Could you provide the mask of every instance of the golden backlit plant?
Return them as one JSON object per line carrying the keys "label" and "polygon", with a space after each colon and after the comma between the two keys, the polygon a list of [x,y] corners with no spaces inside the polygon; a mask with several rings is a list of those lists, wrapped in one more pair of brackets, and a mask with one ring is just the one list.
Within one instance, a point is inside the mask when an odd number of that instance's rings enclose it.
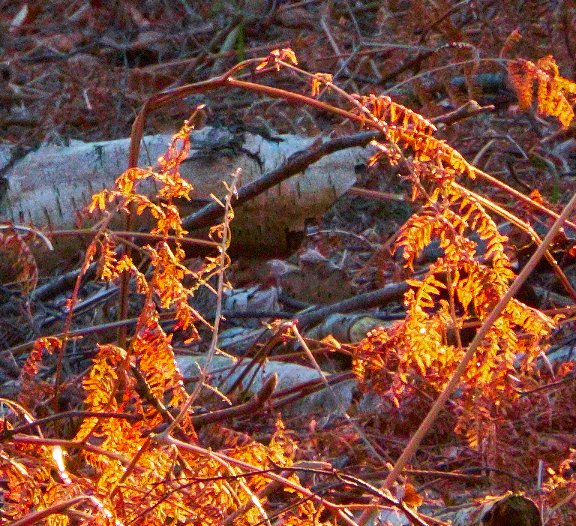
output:
{"label": "golden backlit plant", "polygon": [[[447,144],[432,137],[433,129],[401,108],[391,109],[389,98],[382,101],[370,97],[360,100],[373,117],[386,120],[382,125],[387,141],[380,145],[379,153],[393,151],[397,162],[405,162],[415,197],[423,200],[423,206],[402,227],[396,241],[396,249],[400,251],[406,267],[413,270],[415,261],[432,242],[436,242],[443,253],[428,268],[423,278],[408,280],[412,288],[405,295],[406,318],[389,328],[374,330],[358,347],[353,369],[364,386],[390,398],[399,407],[404,395],[416,388],[434,394],[442,391],[465,352],[466,342],[461,332],[467,323],[482,323],[506,292],[515,276],[506,249],[507,237],[499,233],[496,223],[485,208],[491,205],[459,184],[461,176],[474,177],[479,173]],[[535,360],[545,349],[546,340],[555,322],[538,310],[512,298],[503,313],[492,326],[466,370],[460,390],[457,430],[465,434],[470,444],[476,447],[486,436],[487,423],[493,419],[505,419],[510,402],[518,398],[524,374],[531,371]],[[552,57],[546,57],[535,64],[523,60],[511,61],[508,69],[522,109],[530,110],[533,98],[533,83],[537,82],[537,110],[540,115],[557,117],[563,125],[568,125],[573,117],[572,107],[576,85],[559,76],[557,67]]]}
{"label": "golden backlit plant", "polygon": [[[45,439],[41,436],[14,436],[15,429],[8,418],[0,424],[4,445],[0,458],[0,470],[8,488],[4,493],[4,517],[30,524],[42,521],[49,525],[82,524],[114,525],[135,523],[145,525],[183,524],[220,525],[226,516],[242,510],[234,524],[259,524],[268,518],[256,494],[271,483],[265,475],[267,470],[280,470],[293,464],[296,446],[286,434],[281,420],[268,446],[251,440],[231,445],[224,451],[230,459],[218,457],[196,445],[198,441],[190,412],[180,415],[175,435],[186,444],[177,445],[161,438],[161,430],[171,424],[188,397],[171,346],[172,333],[166,333],[160,322],[160,311],[170,311],[176,323],[173,330],[187,331],[189,340],[198,337],[194,325],[199,319],[187,300],[225,258],[208,257],[201,273],[192,273],[184,264],[185,255],[181,240],[186,236],[174,200],[188,197],[191,186],[179,176],[179,165],[188,153],[191,127],[187,122],[175,136],[167,152],[159,161],[159,170],[130,169],[117,178],[115,189],[107,189],[94,196],[90,208],[105,213],[108,220],[116,211],[133,209],[137,214],[149,213],[155,220],[150,232],[162,238],[155,244],[142,247],[150,262],[150,270],[144,274],[126,253],[118,252],[114,233],[102,227],[89,253],[94,258],[99,247],[99,275],[105,281],[117,281],[122,272],[130,272],[143,301],[134,334],[126,350],[114,344],[100,344],[90,370],[81,382],[85,394],[82,420],[70,439]],[[43,355],[60,353],[65,341],[53,337],[38,339],[22,370],[20,399],[10,405],[15,413],[31,420],[43,401],[55,395],[54,385],[40,379],[39,370]],[[319,513],[313,502],[306,501],[288,512],[288,516],[305,517]],[[155,200],[138,192],[138,183],[153,178],[159,187]],[[212,231],[216,237],[224,226],[217,226]],[[298,477],[294,473],[291,477],[297,489]]]}
{"label": "golden backlit plant", "polygon": [[[66,428],[48,427],[51,436],[45,437],[36,418],[56,416],[57,397],[66,386],[49,382],[41,373],[41,363],[46,354],[62,357],[69,340],[50,337],[38,339],[20,375],[22,392],[18,401],[5,401],[10,415],[0,422],[0,473],[5,482],[3,518],[23,524],[172,525],[269,524],[275,518],[267,497],[279,490],[296,504],[280,510],[284,525],[355,524],[349,513],[301,486],[295,466],[297,445],[279,419],[268,446],[250,438],[240,441],[232,432],[217,428],[225,448],[214,452],[201,446],[183,379],[176,363],[172,342],[175,330],[183,331],[189,341],[198,337],[197,323],[207,324],[190,305],[189,299],[209,278],[228,264],[225,242],[216,256],[207,257],[200,273],[186,267],[184,244],[187,235],[175,201],[189,198],[191,186],[178,171],[189,150],[190,121],[176,134],[156,170],[132,167],[118,177],[115,187],[94,195],[90,209],[104,213],[94,240],[87,252],[83,269],[98,258],[100,278],[113,283],[128,275],[142,303],[132,338],[126,346],[110,343],[99,345],[90,369],[82,378],[84,401],[79,423]],[[232,86],[308,104],[341,115],[377,132],[373,164],[386,157],[411,182],[413,197],[423,205],[403,226],[395,242],[407,269],[413,270],[424,248],[436,241],[443,254],[430,264],[420,279],[413,278],[405,296],[406,318],[390,327],[374,330],[355,348],[353,368],[362,386],[390,399],[399,408],[413,388],[432,396],[442,390],[464,354],[467,344],[463,331],[468,322],[481,323],[505,294],[515,276],[506,249],[508,239],[500,233],[492,216],[502,209],[462,185],[469,178],[486,176],[452,147],[436,137],[433,122],[384,96],[353,96],[336,87],[328,74],[311,75],[297,68],[295,56],[290,50],[281,50],[264,59],[246,61],[213,81],[213,87]],[[554,324],[551,318],[517,300],[512,300],[487,334],[466,371],[456,398],[458,429],[473,446],[484,438],[481,423],[505,417],[508,404],[516,398],[524,375],[530,371]],[[537,82],[537,112],[556,117],[566,126],[570,121],[575,85],[559,76],[553,60],[548,57],[538,62],[516,61],[510,64],[511,77],[524,109],[532,105],[532,90]],[[145,271],[130,250],[123,249],[107,223],[119,212],[150,216],[157,241],[141,248]],[[287,68],[312,80],[312,98],[235,78],[235,74],[254,65],[253,74]],[[343,98],[342,108],[314,99],[324,86]],[[212,230],[214,240],[227,240],[229,216]],[[154,198],[147,197],[139,186],[149,180],[159,188]],[[27,251],[18,248],[29,271],[21,280],[35,282]],[[161,323],[161,314],[168,312],[176,323],[168,332]],[[178,97],[201,90],[196,84],[178,90]],[[149,106],[166,104],[171,94],[160,94]],[[143,120],[139,115],[134,128],[143,132]]]}

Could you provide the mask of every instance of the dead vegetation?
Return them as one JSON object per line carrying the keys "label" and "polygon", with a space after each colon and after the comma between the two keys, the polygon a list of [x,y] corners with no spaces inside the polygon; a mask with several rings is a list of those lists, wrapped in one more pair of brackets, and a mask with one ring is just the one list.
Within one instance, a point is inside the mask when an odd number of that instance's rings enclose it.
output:
{"label": "dead vegetation", "polygon": [[[2,417],[0,461],[1,519],[10,524],[379,524],[431,524],[510,524],[510,513],[520,513],[526,524],[564,525],[574,522],[575,415],[573,337],[575,205],[574,186],[573,82],[575,9],[564,2],[224,2],[141,2],[7,2],[2,7],[1,125],[3,176],[12,186],[31,149],[131,136],[125,166],[114,183],[91,197],[91,228],[55,228],[52,223],[28,225],[14,216],[0,231],[11,274],[2,285],[0,333]],[[245,206],[327,155],[371,143],[371,150],[353,167],[355,183],[324,218],[300,222],[291,244],[257,253],[233,231]],[[207,126],[232,130],[233,141],[204,145],[201,154],[209,159],[247,155],[244,140],[249,133],[273,144],[284,133],[323,137],[288,155],[272,168],[264,166],[259,178],[247,185],[239,168],[214,176],[228,181],[217,196],[204,195],[187,209],[180,204],[194,197],[194,174],[181,176],[190,154],[190,131]],[[155,167],[139,165],[141,138],[166,130],[175,135]],[[68,238],[82,238],[83,248],[46,271],[38,254]],[[267,199],[262,206],[271,217],[291,214]],[[138,231],[134,218],[145,213],[151,219],[146,231]],[[261,228],[256,218],[243,232]]]}

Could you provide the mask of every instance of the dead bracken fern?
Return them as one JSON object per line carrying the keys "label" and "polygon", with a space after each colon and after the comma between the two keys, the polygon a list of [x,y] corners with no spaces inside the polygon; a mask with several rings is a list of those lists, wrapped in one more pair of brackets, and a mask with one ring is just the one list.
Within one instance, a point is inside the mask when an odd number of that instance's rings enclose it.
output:
{"label": "dead bracken fern", "polygon": [[536,84],[536,97],[537,111],[539,115],[556,117],[564,126],[568,126],[574,117],[573,105],[576,101],[576,84],[560,75],[558,66],[552,56],[546,56],[539,59],[536,63],[526,60],[518,59],[510,61],[508,65],[508,71],[511,82],[518,98],[520,109],[527,110],[531,108],[534,100],[534,85]]}
{"label": "dead bracken fern", "polygon": [[[406,267],[412,269],[416,259],[431,242],[437,241],[444,254],[431,264],[423,279],[409,281],[412,288],[405,296],[406,318],[392,327],[373,331],[358,347],[353,368],[364,386],[386,396],[398,407],[413,394],[413,388],[433,394],[441,392],[464,355],[465,342],[461,333],[464,324],[473,320],[483,321],[506,292],[515,276],[505,250],[507,238],[500,233],[484,205],[455,182],[460,175],[475,177],[475,169],[447,144],[432,137],[433,127],[411,112],[385,98],[371,96],[358,99],[363,113],[373,120],[385,135],[386,141],[379,144],[379,156],[385,155],[394,162],[405,162],[407,177],[413,182],[413,195],[424,199],[423,207],[404,224],[397,239],[396,249],[401,251]],[[546,338],[554,326],[553,319],[517,300],[512,300],[491,328],[466,371],[459,395],[457,430],[466,436],[470,445],[477,447],[482,440],[487,440],[488,422],[505,419],[509,405],[516,399],[525,374],[530,371],[536,357],[543,351]],[[546,56],[535,65],[527,61],[513,61],[508,68],[523,109],[531,107],[533,83],[538,82],[538,111],[541,115],[557,117],[565,127],[572,121],[576,84],[560,77],[554,59]]]}
{"label": "dead bracken fern", "polygon": [[[267,446],[250,439],[241,444],[232,444],[226,451],[228,460],[224,460],[199,447],[194,451],[152,439],[150,434],[170,423],[187,398],[171,345],[171,335],[164,331],[159,320],[160,310],[171,309],[179,330],[188,331],[190,339],[196,337],[194,325],[198,318],[187,301],[204,277],[196,273],[192,286],[184,286],[184,278],[193,274],[183,264],[184,253],[177,238],[185,235],[174,199],[187,197],[191,187],[180,177],[178,169],[188,150],[190,127],[187,123],[174,138],[166,154],[159,162],[160,170],[131,169],[119,176],[114,189],[104,191],[94,196],[91,209],[125,210],[134,204],[137,213],[149,212],[156,221],[152,233],[171,238],[143,248],[151,260],[149,276],[142,273],[130,258],[117,252],[113,235],[102,228],[94,245],[100,247],[100,276],[112,282],[123,272],[130,272],[144,301],[134,336],[127,350],[112,344],[99,345],[91,369],[83,380],[85,417],[69,439],[53,440],[27,435],[12,436],[12,418],[3,419],[0,426],[4,443],[0,458],[0,472],[7,485],[4,495],[3,517],[7,520],[21,520],[28,525],[42,521],[50,525],[81,524],[115,525],[135,523],[145,525],[176,524],[220,525],[227,516],[241,510],[234,524],[259,524],[268,518],[256,495],[271,482],[265,475],[267,470],[280,470],[293,464],[296,446],[286,434],[282,422],[278,420],[276,432]],[[22,371],[20,403],[11,405],[15,417],[24,416],[31,421],[43,402],[54,395],[54,386],[38,377],[43,355],[60,353],[64,342],[57,338],[42,338],[36,343]],[[284,514],[287,523],[320,524],[315,518],[322,509],[310,501],[305,500]],[[176,435],[190,445],[198,442],[190,414],[179,419]],[[138,182],[152,177],[159,184],[158,199],[153,201],[137,192]],[[79,451],[71,462],[64,462],[62,452]],[[203,272],[210,273],[216,264],[208,259]],[[255,475],[244,475],[247,465]],[[289,478],[298,487],[296,473]],[[244,469],[231,464],[237,461]]]}
{"label": "dead bracken fern", "polygon": [[39,235],[49,248],[51,248],[50,242],[42,235],[38,232],[32,229],[13,225],[9,223],[4,223],[0,225],[0,252],[4,259],[3,264],[14,263],[18,270],[14,276],[14,280],[23,294],[28,294],[36,287],[38,279],[38,266],[31,250],[30,245],[36,235]]}
{"label": "dead bracken fern", "polygon": [[[22,394],[17,402],[7,402],[9,415],[0,422],[0,475],[5,482],[3,519],[22,524],[172,525],[269,524],[279,515],[283,524],[305,525],[356,524],[349,513],[301,486],[294,469],[297,446],[279,419],[269,445],[219,429],[225,451],[210,451],[200,447],[192,413],[179,411],[190,404],[172,349],[172,333],[167,333],[159,321],[161,313],[168,310],[190,340],[198,337],[195,326],[200,319],[187,300],[227,260],[224,253],[207,259],[200,273],[187,268],[181,241],[186,234],[174,200],[187,199],[192,186],[180,177],[179,166],[188,153],[191,124],[185,123],[159,162],[159,170],[131,168],[118,177],[115,187],[93,196],[91,210],[105,212],[83,267],[98,256],[100,278],[111,282],[129,273],[143,303],[132,339],[127,346],[100,344],[91,367],[82,380],[85,415],[64,436],[58,427],[45,426],[34,435],[17,431],[23,419],[30,423],[48,411],[45,401],[57,396],[59,387],[43,379],[41,365],[44,354],[62,354],[68,340],[44,337],[37,342],[21,374]],[[459,152],[435,136],[435,124],[387,97],[349,95],[333,85],[329,74],[312,75],[298,69],[291,50],[273,52],[268,59],[247,61],[213,83],[257,90],[257,84],[235,79],[234,74],[252,64],[255,73],[285,67],[312,79],[313,96],[324,85],[343,97],[348,109],[337,108],[308,97],[261,87],[264,93],[305,102],[349,118],[381,133],[373,163],[386,156],[412,184],[413,196],[424,204],[405,224],[395,243],[410,270],[425,247],[436,240],[444,254],[428,267],[423,279],[410,279],[411,290],[405,294],[406,319],[388,328],[375,330],[356,347],[353,368],[363,388],[374,390],[401,410],[414,389],[431,397],[441,391],[465,353],[467,343],[462,332],[467,321],[484,321],[509,288],[515,275],[506,252],[507,238],[500,233],[490,213],[490,201],[463,190],[457,180],[479,173]],[[505,418],[554,323],[541,312],[513,299],[490,329],[466,371],[455,401],[457,429],[472,445],[479,445],[494,426],[484,425]],[[526,90],[538,81],[538,112],[557,117],[565,126],[571,119],[563,101],[571,105],[571,90],[548,57],[534,65],[525,61],[511,67],[515,86],[521,86],[523,108],[533,102]],[[150,266],[145,273],[129,255],[116,249],[120,242],[105,225],[118,211],[150,215],[155,222],[151,232],[162,239],[141,249]],[[268,506],[267,496],[279,491],[294,504],[278,511]],[[155,199],[146,198],[137,188],[144,180],[153,180],[159,189]],[[227,222],[212,229],[214,237],[221,238]]]}

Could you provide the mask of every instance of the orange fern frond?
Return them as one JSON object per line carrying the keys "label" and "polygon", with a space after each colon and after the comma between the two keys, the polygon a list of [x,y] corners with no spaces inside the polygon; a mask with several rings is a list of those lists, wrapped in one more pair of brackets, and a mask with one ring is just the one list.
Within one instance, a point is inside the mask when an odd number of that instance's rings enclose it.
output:
{"label": "orange fern frond", "polygon": [[62,348],[63,343],[61,339],[56,337],[44,337],[36,340],[29,355],[26,360],[20,374],[20,392],[18,396],[18,400],[22,406],[31,411],[42,401],[50,397],[54,391],[54,386],[50,383],[38,378],[37,376],[39,372],[44,354],[50,355],[57,354]]}
{"label": "orange fern frond", "polygon": [[[0,253],[5,253],[2,258],[10,260],[14,263],[14,267],[18,270],[14,278],[16,282],[20,285],[24,294],[28,294],[36,287],[38,280],[38,268],[36,260],[29,245],[32,240],[31,232],[27,232],[24,236],[11,223],[2,223],[0,226]],[[8,258],[5,257],[8,252]]]}
{"label": "orange fern frond", "polygon": [[533,91],[534,83],[537,78],[537,71],[533,63],[526,60],[519,59],[508,62],[508,75],[516,94],[520,109],[524,111],[529,110],[532,106],[534,95]]}
{"label": "orange fern frond", "polygon": [[508,71],[510,79],[518,98],[520,109],[527,110],[531,108],[534,96],[533,91],[534,83],[537,82],[537,111],[539,115],[557,117],[563,126],[568,126],[574,118],[573,106],[576,101],[576,84],[560,75],[558,66],[552,56],[545,56],[538,60],[535,64],[529,61],[520,59],[511,61],[508,66]]}

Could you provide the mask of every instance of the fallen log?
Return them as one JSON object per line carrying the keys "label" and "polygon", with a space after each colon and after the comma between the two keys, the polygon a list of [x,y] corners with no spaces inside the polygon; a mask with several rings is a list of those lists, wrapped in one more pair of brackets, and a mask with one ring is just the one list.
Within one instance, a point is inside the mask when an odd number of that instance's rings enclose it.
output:
{"label": "fallen log", "polygon": [[[112,141],[88,143],[74,141],[68,147],[56,146],[43,147],[19,160],[3,173],[8,185],[0,204],[0,220],[32,226],[47,231],[69,230],[90,224],[85,208],[93,194],[106,187],[112,187],[115,179],[127,166],[129,138]],[[232,227],[235,245],[251,251],[279,254],[288,252],[294,236],[303,231],[308,220],[321,216],[337,198],[355,183],[355,169],[366,161],[369,155],[365,149],[357,147],[335,151],[306,166],[296,176],[282,179],[281,175],[271,188],[259,189],[237,208]],[[322,140],[291,135],[283,135],[268,138],[247,132],[235,133],[226,128],[207,128],[191,133],[191,151],[181,166],[181,175],[194,186],[192,201],[181,210],[182,217],[211,202],[211,194],[222,196],[226,191],[223,182],[230,183],[234,173],[240,169],[239,189],[254,185],[268,174],[276,172],[285,164],[319,144]],[[139,166],[154,166],[156,159],[167,149],[171,135],[156,135],[144,137]],[[55,236],[56,257],[42,257],[41,266],[49,268],[83,246],[78,241],[62,240]],[[141,192],[152,196],[156,189],[151,183],[144,183]],[[0,156],[0,169],[8,156]],[[368,133],[363,143],[370,142]]]}

